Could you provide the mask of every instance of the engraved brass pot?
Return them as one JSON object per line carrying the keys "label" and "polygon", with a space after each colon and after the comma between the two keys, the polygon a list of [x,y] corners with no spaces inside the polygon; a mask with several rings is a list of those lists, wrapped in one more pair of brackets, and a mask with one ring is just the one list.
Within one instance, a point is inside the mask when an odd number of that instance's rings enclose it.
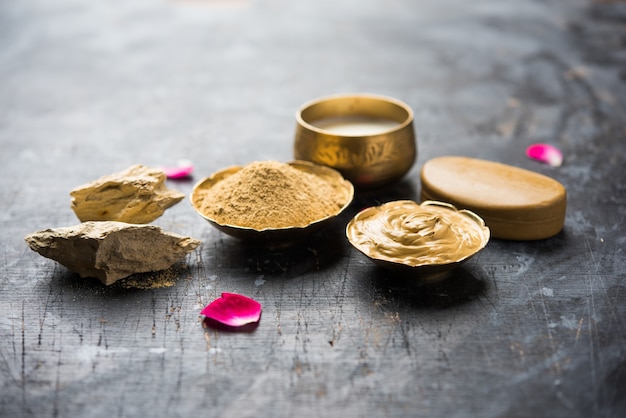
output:
{"label": "engraved brass pot", "polygon": [[[417,156],[417,145],[413,122],[413,110],[403,102],[389,97],[370,94],[349,94],[324,97],[308,102],[301,106],[296,115],[297,123],[294,147],[294,157],[299,160],[305,160],[334,168],[340,172],[358,188],[374,188],[387,185],[400,179],[410,170]],[[346,125],[353,124],[355,129],[335,129],[343,121]]]}

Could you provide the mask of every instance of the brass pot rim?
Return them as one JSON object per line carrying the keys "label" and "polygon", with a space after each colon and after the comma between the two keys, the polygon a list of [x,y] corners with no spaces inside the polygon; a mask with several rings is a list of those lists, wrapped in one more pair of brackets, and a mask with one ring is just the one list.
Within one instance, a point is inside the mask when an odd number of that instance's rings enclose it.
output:
{"label": "brass pot rim", "polygon": [[[305,128],[320,134],[344,138],[352,138],[373,137],[381,135],[386,135],[404,129],[412,124],[414,120],[414,113],[411,107],[403,101],[385,95],[369,93],[344,93],[338,94],[323,96],[310,100],[301,105],[296,114],[296,119],[298,124]],[[325,118],[341,117],[346,116],[365,116],[395,121],[399,124],[379,133],[366,135],[356,134],[337,134],[314,125],[304,114],[309,112],[313,112],[317,107],[334,107],[335,113],[324,113],[322,110],[323,117],[314,118],[313,120],[321,120]],[[369,112],[363,113],[362,107],[353,106],[343,109],[337,106],[338,102],[346,101],[368,101],[370,106],[374,106],[379,109],[383,108],[393,109],[395,114],[404,114],[403,118],[396,118],[389,116],[390,112],[384,113]]]}

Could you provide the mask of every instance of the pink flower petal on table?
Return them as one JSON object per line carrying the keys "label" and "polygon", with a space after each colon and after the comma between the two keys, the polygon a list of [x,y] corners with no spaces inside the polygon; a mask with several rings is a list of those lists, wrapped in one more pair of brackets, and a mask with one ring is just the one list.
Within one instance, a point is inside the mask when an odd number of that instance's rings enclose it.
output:
{"label": "pink flower petal on table", "polygon": [[190,177],[194,169],[193,165],[190,161],[182,160],[177,163],[177,166],[173,167],[162,167],[162,169],[165,173],[167,178],[172,179],[180,179]]}
{"label": "pink flower petal on table", "polygon": [[530,158],[538,161],[543,162],[555,167],[562,165],[563,157],[562,152],[557,148],[549,144],[533,144],[526,149],[526,155]]}
{"label": "pink flower petal on table", "polygon": [[253,323],[259,322],[262,309],[261,304],[254,300],[245,296],[233,293],[229,293],[223,292],[221,297],[215,300],[205,307],[201,312],[206,318],[230,327],[241,327]]}

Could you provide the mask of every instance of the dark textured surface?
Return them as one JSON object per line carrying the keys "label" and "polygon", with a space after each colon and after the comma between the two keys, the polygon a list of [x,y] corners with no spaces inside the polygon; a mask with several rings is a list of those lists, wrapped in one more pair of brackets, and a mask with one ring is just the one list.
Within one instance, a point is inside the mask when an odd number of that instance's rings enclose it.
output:
{"label": "dark textured surface", "polygon": [[[23,0],[0,2],[0,416],[105,417],[247,416],[618,417],[626,415],[625,158],[625,2],[456,0],[288,1],[217,0],[104,2]],[[386,190],[358,195],[351,209],[330,228],[298,246],[281,249],[249,248],[211,228],[183,201],[154,222],[166,230],[203,239],[204,246],[167,274],[175,286],[143,290],[85,280],[29,250],[22,237],[36,230],[78,223],[69,206],[71,188],[137,163],[160,166],[186,157],[196,162],[196,180],[228,165],[268,159],[290,160],[296,110],[301,103],[324,94],[367,91],[397,97],[414,108],[420,159],[403,182]],[[375,203],[419,196],[418,171],[425,160],[449,153],[500,161],[544,173],[562,182],[569,192],[565,230],[550,240],[523,243],[492,240],[485,250],[439,285],[426,287],[403,281],[375,267],[347,244],[341,228],[359,208]],[[262,322],[252,334],[235,334],[202,329],[198,311],[223,291],[243,293],[264,305]],[[526,145],[544,141],[560,146],[566,157],[562,167],[551,168],[525,158]],[[193,181],[168,184],[189,195]]]}

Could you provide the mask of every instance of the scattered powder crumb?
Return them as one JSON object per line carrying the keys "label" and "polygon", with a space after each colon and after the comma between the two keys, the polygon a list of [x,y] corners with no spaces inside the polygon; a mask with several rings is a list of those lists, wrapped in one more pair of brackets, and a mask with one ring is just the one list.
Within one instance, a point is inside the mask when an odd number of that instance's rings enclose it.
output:
{"label": "scattered powder crumb", "polygon": [[129,288],[140,289],[156,289],[160,288],[173,287],[180,278],[182,273],[180,269],[170,268],[161,271],[135,274],[125,279],[120,280],[120,285],[124,288],[131,289]]}

